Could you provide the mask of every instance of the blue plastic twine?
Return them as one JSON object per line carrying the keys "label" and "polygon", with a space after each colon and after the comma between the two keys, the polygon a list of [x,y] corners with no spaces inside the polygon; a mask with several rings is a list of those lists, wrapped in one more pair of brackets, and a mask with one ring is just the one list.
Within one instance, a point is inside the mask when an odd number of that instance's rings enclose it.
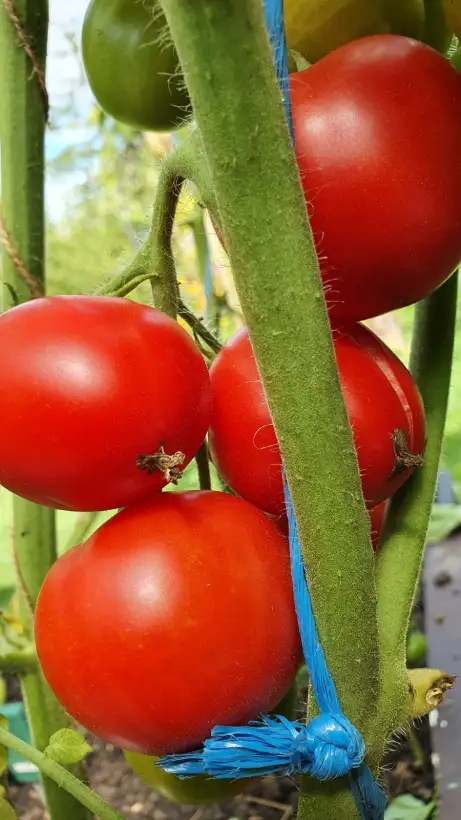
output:
{"label": "blue plastic twine", "polygon": [[[182,778],[207,774],[216,779],[236,779],[275,773],[289,775],[297,773],[309,773],[317,779],[326,780],[348,775],[350,779],[351,789],[362,820],[383,820],[386,803],[385,794],[364,763],[365,747],[362,737],[343,714],[318,636],[305,576],[295,517],[288,486],[284,481],[285,501],[288,515],[290,556],[294,598],[304,656],[315,698],[320,714],[306,725],[288,720],[282,716],[263,716],[243,727],[215,726],[199,751],[162,757],[158,763],[163,770]],[[266,22],[273,50],[277,74],[283,96],[286,115],[293,141],[294,137],[289,96],[288,73],[288,62],[283,15],[283,0],[265,0]]]}

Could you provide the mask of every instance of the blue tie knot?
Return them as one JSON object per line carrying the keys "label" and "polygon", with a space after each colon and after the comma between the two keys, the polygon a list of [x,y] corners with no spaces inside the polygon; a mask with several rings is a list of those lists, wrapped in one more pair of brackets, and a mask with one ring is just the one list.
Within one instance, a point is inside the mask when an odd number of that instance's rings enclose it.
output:
{"label": "blue tie knot", "polygon": [[325,780],[347,775],[352,769],[360,767],[365,753],[365,746],[360,734],[343,715],[326,713],[314,718],[299,732],[294,740],[291,759],[293,770],[308,771],[317,779]]}

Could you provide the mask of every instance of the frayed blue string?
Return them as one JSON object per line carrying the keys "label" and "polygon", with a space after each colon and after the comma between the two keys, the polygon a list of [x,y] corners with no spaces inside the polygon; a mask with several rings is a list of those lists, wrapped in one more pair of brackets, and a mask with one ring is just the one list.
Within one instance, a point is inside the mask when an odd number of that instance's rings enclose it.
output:
{"label": "frayed blue string", "polygon": [[[295,517],[288,486],[283,482],[289,529],[289,547],[295,605],[304,655],[314,695],[320,714],[306,725],[288,720],[282,716],[263,716],[243,727],[215,726],[199,751],[162,757],[157,764],[165,771],[181,778],[207,774],[216,779],[237,779],[274,773],[289,775],[297,773],[309,773],[317,779],[326,780],[349,775],[352,792],[362,820],[383,820],[386,803],[385,795],[370,771],[364,764],[365,746],[359,733],[343,714],[318,637],[303,565]],[[294,143],[294,135],[289,95],[288,62],[283,15],[283,0],[265,0],[264,5],[267,25],[290,132]]]}

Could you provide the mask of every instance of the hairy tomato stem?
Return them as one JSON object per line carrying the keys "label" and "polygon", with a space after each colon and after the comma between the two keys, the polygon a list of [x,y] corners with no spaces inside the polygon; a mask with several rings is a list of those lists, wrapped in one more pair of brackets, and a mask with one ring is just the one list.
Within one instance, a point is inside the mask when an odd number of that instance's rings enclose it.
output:
{"label": "hairy tomato stem", "polygon": [[410,368],[421,393],[425,409],[427,442],[423,466],[419,467],[392,500],[386,517],[381,548],[378,554],[376,568],[383,681],[379,715],[379,732],[385,737],[405,724],[412,714],[412,700],[406,668],[406,641],[409,622],[419,581],[428,527],[436,486],[447,408],[451,374],[455,331],[458,274],[454,274],[443,286],[416,307]]}
{"label": "hairy tomato stem", "polygon": [[[379,677],[378,636],[372,550],[352,435],[342,397],[318,266],[265,28],[262,5],[258,0],[193,0],[161,0],[184,71],[204,149],[205,162],[212,183],[240,299],[273,417],[295,508],[318,630],[343,709],[369,741]],[[330,815],[352,818],[358,816],[346,781],[316,785],[316,793],[328,796]],[[318,798],[309,804],[310,820],[326,818]],[[302,800],[299,817],[308,817]]]}

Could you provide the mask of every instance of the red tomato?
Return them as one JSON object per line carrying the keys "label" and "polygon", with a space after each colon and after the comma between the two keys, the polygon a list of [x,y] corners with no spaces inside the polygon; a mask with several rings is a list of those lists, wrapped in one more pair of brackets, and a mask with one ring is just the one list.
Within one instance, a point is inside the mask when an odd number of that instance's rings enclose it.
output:
{"label": "red tomato", "polygon": [[[397,458],[393,448],[400,448],[403,432],[409,457],[404,459],[408,464],[424,450],[424,414],[420,396],[409,372],[389,348],[364,326],[358,325],[345,331],[335,333],[335,351],[345,402],[354,435],[365,499],[370,507],[391,496],[404,482],[412,470]],[[279,449],[247,331],[243,328],[221,349],[210,370],[213,398],[213,407],[209,438],[213,460],[222,478],[236,493],[267,512],[277,515],[284,511],[284,503]]]}
{"label": "red tomato", "polygon": [[293,601],[287,541],[261,511],[238,498],[219,492],[160,493],[154,500],[125,509],[107,522],[84,544],[68,552],[52,566],[39,595],[35,623],[37,649],[43,672],[55,695],[78,722],[98,736],[131,751],[158,755],[195,748],[207,737],[214,724],[242,725],[259,713],[270,711],[288,690],[302,658]]}
{"label": "red tomato", "polygon": [[38,300],[16,307],[0,316],[0,346],[2,350],[2,366],[0,370],[0,395],[4,398],[0,406],[0,483],[13,492],[30,500],[51,507],[87,511],[120,507],[148,497],[167,483],[164,474],[154,465],[152,475],[137,458],[165,451],[169,456],[181,451],[185,457],[181,469],[192,459],[206,434],[211,412],[211,392],[207,367],[198,349],[185,331],[163,313],[124,299],[101,297],[65,296]]}
{"label": "red tomato", "polygon": [[416,302],[438,287],[453,271],[461,259],[461,77],[444,57],[420,42],[393,35],[381,35],[357,40],[337,49],[311,67],[290,77],[291,98],[296,144],[296,153],[332,320],[336,323],[367,318]]}
{"label": "red tomato", "polygon": [[386,509],[387,502],[383,502],[369,511],[371,526],[371,539],[374,551],[378,551],[380,546],[380,542]]}

